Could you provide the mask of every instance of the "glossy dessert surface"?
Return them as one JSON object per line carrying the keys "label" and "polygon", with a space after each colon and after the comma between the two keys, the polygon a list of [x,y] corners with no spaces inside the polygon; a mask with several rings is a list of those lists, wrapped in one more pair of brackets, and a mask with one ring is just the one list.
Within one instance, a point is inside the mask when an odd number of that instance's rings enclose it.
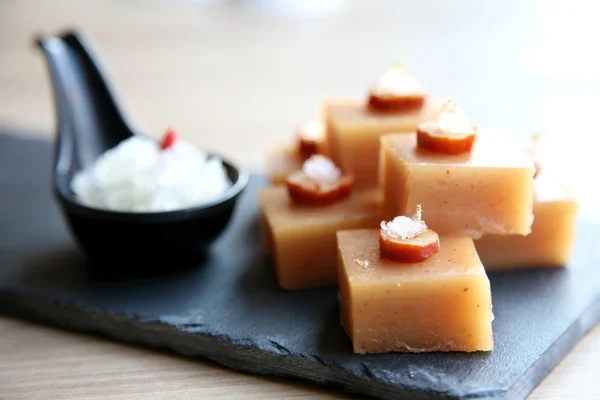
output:
{"label": "glossy dessert surface", "polygon": [[379,145],[379,139],[382,135],[394,132],[414,131],[419,123],[423,121],[436,118],[441,108],[441,102],[434,100],[427,100],[422,110],[413,110],[391,113],[374,112],[368,109],[363,101],[350,101],[344,102],[339,101],[328,106],[327,113],[327,133],[328,151],[333,160],[347,173],[351,173],[355,176],[357,188],[378,186]]}
{"label": "glossy dessert surface", "polygon": [[576,236],[578,203],[565,187],[554,177],[543,170],[535,180],[535,202],[533,208],[534,219],[531,234],[526,236],[514,235],[503,236],[493,235],[485,235],[475,242],[476,248],[487,271],[529,268],[560,267],[566,267],[571,256]]}
{"label": "glossy dessert surface", "polygon": [[402,159],[405,163],[416,166],[462,166],[470,168],[484,167],[489,168],[499,167],[504,168],[533,168],[533,163],[526,153],[518,150],[523,145],[520,141],[507,136],[496,130],[480,129],[471,151],[458,154],[443,154],[417,148],[415,135],[391,135],[386,137],[386,144],[392,152]]}
{"label": "glossy dessert surface", "polygon": [[452,155],[434,153],[416,148],[416,134],[393,134],[382,137],[380,174],[384,195],[384,217],[389,218],[399,215],[406,215],[420,203],[426,212],[424,217],[432,229],[445,236],[468,236],[478,238],[485,234],[529,234],[533,218],[533,178],[535,171],[533,163],[524,153],[516,151],[510,139],[496,134],[482,135],[475,142],[472,153]]}
{"label": "glossy dessert surface", "polygon": [[400,130],[415,129],[420,122],[438,117],[443,104],[442,100],[435,98],[426,98],[422,109],[393,112],[382,112],[374,111],[366,106],[365,100],[361,99],[356,99],[340,100],[330,103],[327,107],[327,123],[338,129],[348,133],[361,134],[363,130],[369,130],[364,133],[375,133],[392,132]]}
{"label": "glossy dessert surface", "polygon": [[379,256],[378,229],[338,231],[338,265],[342,322],[347,333],[352,340],[355,353],[416,352],[443,351],[473,351],[493,349],[491,297],[489,281],[475,250],[472,239],[467,237],[441,237],[440,252],[421,263],[410,264],[396,263]]}
{"label": "glossy dessert surface", "polygon": [[299,205],[291,201],[288,190],[283,186],[262,189],[259,194],[264,240],[270,247],[276,276],[281,287],[288,289],[299,289],[317,287],[335,286],[337,282],[336,268],[337,256],[336,231],[343,229],[374,228],[381,222],[381,194],[377,190],[354,192],[347,198],[333,204],[322,206]]}

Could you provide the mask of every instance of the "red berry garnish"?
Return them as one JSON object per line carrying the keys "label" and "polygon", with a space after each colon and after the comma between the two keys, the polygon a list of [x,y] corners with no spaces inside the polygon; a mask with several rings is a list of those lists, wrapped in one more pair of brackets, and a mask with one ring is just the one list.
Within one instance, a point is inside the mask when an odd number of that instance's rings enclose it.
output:
{"label": "red berry garnish", "polygon": [[164,150],[169,148],[173,146],[175,143],[178,137],[178,133],[177,132],[174,128],[169,128],[165,133],[161,145],[161,150]]}

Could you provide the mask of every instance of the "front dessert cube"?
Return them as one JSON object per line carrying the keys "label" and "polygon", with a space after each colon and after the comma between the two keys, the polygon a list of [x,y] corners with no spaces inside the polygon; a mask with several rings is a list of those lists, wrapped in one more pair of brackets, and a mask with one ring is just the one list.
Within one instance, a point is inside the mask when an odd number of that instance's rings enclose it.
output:
{"label": "front dessert cube", "polygon": [[263,188],[259,194],[264,241],[273,258],[275,274],[280,286],[285,289],[301,289],[332,286],[337,284],[337,258],[336,231],[343,229],[374,228],[381,222],[381,193],[375,190],[362,191],[351,194],[348,198],[327,206],[305,206],[292,203],[285,186]]}
{"label": "front dessert cube", "polygon": [[493,320],[490,284],[475,249],[472,239],[467,237],[440,237],[440,252],[422,263],[412,264],[395,263],[379,256],[378,229],[338,231],[338,266],[342,324],[352,342],[355,353],[458,351],[465,352],[493,350],[492,318]]}
{"label": "front dessert cube", "polygon": [[439,154],[418,148],[415,134],[395,134],[382,137],[380,173],[384,192],[384,217],[389,218],[399,215],[410,215],[418,204],[422,205],[428,225],[442,236],[469,236],[478,238],[485,234],[507,234],[526,235],[530,233],[533,219],[533,178],[535,171],[533,163],[524,153],[516,151],[511,140],[498,134],[481,133],[470,152],[454,155]]}
{"label": "front dessert cube", "polygon": [[441,101],[428,99],[421,110],[390,113],[386,113],[370,111],[365,105],[364,101],[357,101],[349,100],[345,102],[338,101],[328,105],[326,115],[326,130],[330,156],[336,164],[340,166],[345,173],[354,174],[357,188],[374,187],[378,186],[379,139],[382,135],[394,132],[405,132],[414,131],[419,123],[437,118],[441,109]]}
{"label": "front dessert cube", "polygon": [[563,267],[567,265],[570,258],[575,240],[578,208],[578,204],[574,198],[556,178],[546,172],[542,172],[535,180],[535,201],[533,209],[534,220],[531,234],[526,236],[514,235],[485,235],[480,239],[475,241],[476,248],[484,266],[488,271],[543,267]]}

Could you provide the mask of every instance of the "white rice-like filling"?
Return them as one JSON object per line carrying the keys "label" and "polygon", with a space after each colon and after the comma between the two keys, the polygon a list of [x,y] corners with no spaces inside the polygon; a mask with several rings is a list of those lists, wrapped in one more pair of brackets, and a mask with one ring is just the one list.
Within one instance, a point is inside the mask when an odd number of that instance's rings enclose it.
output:
{"label": "white rice-like filling", "polygon": [[202,205],[218,199],[231,185],[227,172],[221,160],[213,157],[209,158],[207,154],[189,143],[179,139],[171,148],[161,151],[160,144],[150,138],[132,137],[101,155],[92,166],[76,174],[71,184],[71,188],[80,202],[89,207],[124,212],[161,212],[178,210]]}
{"label": "white rice-like filling", "polygon": [[401,70],[392,68],[384,73],[373,87],[373,90],[378,96],[386,97],[419,94],[423,92],[423,88],[416,78],[410,75]]}
{"label": "white rice-like filling", "polygon": [[469,135],[474,133],[474,129],[473,125],[465,113],[461,111],[448,111],[446,112],[442,112],[438,120],[438,126],[440,130],[444,133],[448,135],[454,135],[458,136]]}
{"label": "white rice-like filling", "polygon": [[391,222],[382,221],[380,226],[384,233],[393,238],[411,239],[423,233],[428,229],[425,223],[416,219],[403,216],[397,216]]}
{"label": "white rice-like filling", "polygon": [[313,155],[305,161],[302,167],[303,172],[310,178],[317,181],[326,183],[339,181],[341,174],[340,169],[328,158],[322,155]]}

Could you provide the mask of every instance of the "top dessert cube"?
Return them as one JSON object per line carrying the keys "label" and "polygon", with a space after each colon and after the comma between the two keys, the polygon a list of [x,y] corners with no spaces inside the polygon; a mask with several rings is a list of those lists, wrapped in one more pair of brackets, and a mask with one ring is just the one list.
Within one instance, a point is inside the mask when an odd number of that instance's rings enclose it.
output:
{"label": "top dessert cube", "polygon": [[413,132],[421,122],[433,120],[439,116],[443,102],[428,95],[426,90],[411,76],[395,65],[387,71],[371,86],[363,99],[336,101],[328,105],[326,115],[326,126],[329,154],[336,164],[340,165],[344,172],[354,176],[357,188],[377,187],[378,183],[379,138],[384,134],[399,132]]}
{"label": "top dessert cube", "polygon": [[416,134],[394,134],[381,137],[381,177],[384,195],[384,216],[389,219],[399,215],[410,215],[418,204],[422,204],[429,226],[441,235],[470,236],[477,239],[484,234],[505,234],[526,235],[530,233],[533,220],[534,179],[535,169],[533,162],[514,142],[511,138],[494,131],[479,130],[471,150],[456,154],[448,154],[432,151],[418,146]]}

